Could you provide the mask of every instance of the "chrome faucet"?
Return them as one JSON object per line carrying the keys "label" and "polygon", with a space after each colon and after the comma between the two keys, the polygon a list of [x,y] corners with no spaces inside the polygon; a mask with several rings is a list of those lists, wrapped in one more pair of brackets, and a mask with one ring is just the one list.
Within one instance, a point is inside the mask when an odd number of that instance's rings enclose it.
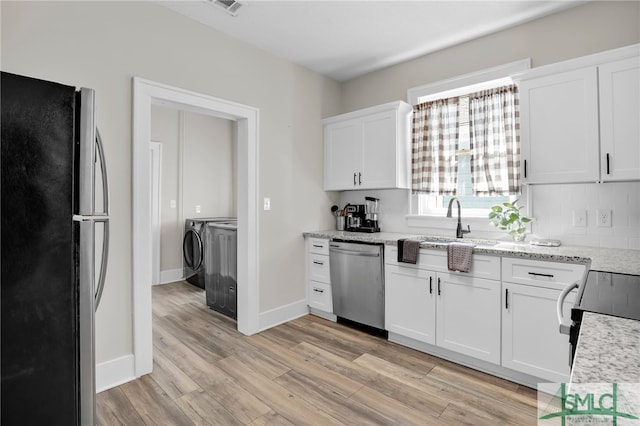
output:
{"label": "chrome faucet", "polygon": [[467,225],[467,230],[462,230],[461,217],[461,206],[459,200],[454,196],[449,203],[446,217],[451,218],[452,216],[452,207],[453,201],[456,201],[458,209],[458,219],[456,233],[456,238],[463,238],[463,234],[470,233],[470,227],[471,226]]}

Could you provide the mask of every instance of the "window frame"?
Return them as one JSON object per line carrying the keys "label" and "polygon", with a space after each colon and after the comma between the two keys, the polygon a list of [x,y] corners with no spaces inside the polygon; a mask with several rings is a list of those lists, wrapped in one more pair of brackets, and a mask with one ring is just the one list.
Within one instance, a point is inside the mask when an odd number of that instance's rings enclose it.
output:
{"label": "window frame", "polygon": [[[517,61],[448,79],[408,89],[407,94],[408,103],[414,105],[439,98],[458,96],[502,85],[512,84],[511,76],[531,69],[531,58]],[[422,209],[418,200],[419,195],[410,193],[409,200],[410,216],[425,217],[440,217],[446,213],[446,206],[441,206]],[[467,208],[461,207],[466,217],[481,217],[486,218],[489,209]],[[509,200],[514,201],[518,196],[511,196]]]}

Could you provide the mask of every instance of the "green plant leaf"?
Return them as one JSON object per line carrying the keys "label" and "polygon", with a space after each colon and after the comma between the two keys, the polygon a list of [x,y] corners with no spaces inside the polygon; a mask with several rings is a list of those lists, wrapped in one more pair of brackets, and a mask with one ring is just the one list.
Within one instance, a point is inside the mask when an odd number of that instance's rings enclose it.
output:
{"label": "green plant leaf", "polygon": [[526,217],[522,217],[521,220],[523,223],[527,223],[531,222],[531,219],[530,219]]}

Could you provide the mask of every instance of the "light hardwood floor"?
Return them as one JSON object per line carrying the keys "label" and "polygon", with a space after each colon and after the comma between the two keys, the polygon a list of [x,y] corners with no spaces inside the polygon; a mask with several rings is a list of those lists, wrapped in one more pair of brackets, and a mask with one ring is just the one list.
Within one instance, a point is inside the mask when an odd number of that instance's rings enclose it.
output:
{"label": "light hardwood floor", "polygon": [[97,397],[98,425],[317,425],[334,424],[357,425],[521,425],[536,424],[536,394],[534,390],[397,345],[354,329],[309,315],[252,336],[245,336],[237,332],[235,322],[207,308],[203,291],[184,282],[153,287],[154,370],[152,374],[101,393]]}

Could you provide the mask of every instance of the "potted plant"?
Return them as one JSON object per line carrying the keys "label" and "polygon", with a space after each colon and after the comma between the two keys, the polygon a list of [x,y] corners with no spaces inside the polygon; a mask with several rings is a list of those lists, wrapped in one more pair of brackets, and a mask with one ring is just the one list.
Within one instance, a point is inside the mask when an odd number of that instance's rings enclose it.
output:
{"label": "potted plant", "polygon": [[509,230],[509,235],[517,242],[523,241],[525,237],[526,224],[533,220],[522,215],[520,211],[522,207],[515,204],[519,201],[517,200],[512,203],[506,202],[501,205],[496,205],[491,207],[491,211],[488,216],[490,220],[491,225],[499,228],[503,230]]}

